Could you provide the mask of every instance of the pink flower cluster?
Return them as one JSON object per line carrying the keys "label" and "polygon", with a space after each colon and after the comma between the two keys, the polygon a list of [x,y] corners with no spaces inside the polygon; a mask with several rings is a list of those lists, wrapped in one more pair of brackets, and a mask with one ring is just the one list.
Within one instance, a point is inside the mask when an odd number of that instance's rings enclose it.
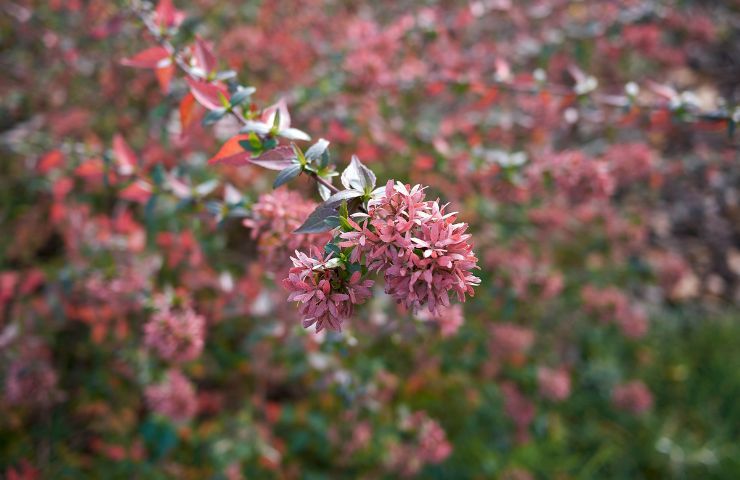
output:
{"label": "pink flower cluster", "polygon": [[615,388],[612,394],[612,402],[618,409],[635,414],[641,414],[651,409],[653,404],[653,397],[647,386],[642,382],[638,380],[619,385]]}
{"label": "pink flower cluster", "polygon": [[294,266],[290,269],[288,277],[283,281],[284,287],[290,291],[288,301],[295,301],[300,302],[299,311],[303,317],[303,326],[307,328],[315,324],[316,332],[320,332],[323,328],[340,331],[343,321],[352,315],[355,304],[361,304],[372,295],[370,288],[373,284],[372,280],[362,279],[360,271],[351,272],[338,267],[332,268],[326,263],[329,259],[324,257],[323,253],[317,252],[312,257],[296,250],[296,256],[291,258]]}
{"label": "pink flower cluster", "polygon": [[153,350],[164,360],[172,362],[185,362],[197,358],[203,351],[205,331],[205,319],[190,308],[179,310],[174,310],[166,306],[155,314],[144,327],[144,342],[147,347]]}
{"label": "pink flower cluster", "polygon": [[464,322],[464,316],[462,307],[458,304],[447,307],[440,307],[435,315],[425,311],[420,312],[419,317],[421,320],[435,322],[439,327],[442,337],[449,337],[455,335]]}
{"label": "pink flower cluster", "polygon": [[549,400],[557,402],[565,400],[570,396],[571,388],[571,381],[569,373],[563,368],[554,369],[546,367],[540,367],[537,372],[537,377],[540,395]]}
{"label": "pink flower cluster", "polygon": [[23,357],[11,363],[6,373],[5,384],[5,400],[12,405],[47,406],[53,403],[58,396],[57,385],[57,375],[47,360],[42,358],[31,358]]}
{"label": "pink flower cluster", "polygon": [[516,440],[520,443],[526,443],[529,439],[529,427],[535,417],[535,405],[519,389],[514,383],[508,381],[501,384],[501,389],[504,399],[504,410],[508,417],[513,421],[516,431]]}
{"label": "pink flower cluster", "polygon": [[439,423],[422,411],[418,411],[405,418],[401,426],[404,431],[415,433],[410,443],[399,445],[391,449],[390,464],[391,470],[398,471],[403,477],[411,477],[417,474],[425,464],[437,464],[443,462],[452,452],[452,447],[447,438],[446,433]]}
{"label": "pink flower cluster", "polygon": [[147,387],[145,394],[148,407],[152,410],[174,421],[186,421],[193,417],[197,411],[198,406],[195,387],[179,370],[170,370],[164,382]]}
{"label": "pink flower cluster", "polygon": [[445,206],[440,206],[439,201],[425,201],[424,189],[418,185],[413,187],[388,180],[383,194],[369,202],[367,217],[359,223],[348,219],[354,230],[341,234],[341,247],[354,247],[351,258],[352,262],[359,262],[364,254],[369,271],[384,272],[387,293],[398,302],[415,311],[426,305],[434,315],[442,307],[450,306],[449,291],[455,292],[460,301],[465,301],[465,294],[474,295],[473,287],[480,284],[480,279],[470,272],[477,267],[477,260],[468,241],[470,235],[465,233],[468,224],[455,222],[456,213],[445,213]]}
{"label": "pink flower cluster", "polygon": [[545,181],[545,172],[549,174],[555,183],[558,191],[563,192],[571,202],[576,203],[594,199],[608,199],[614,191],[616,186],[614,178],[610,173],[608,163],[602,160],[593,159],[578,151],[566,151],[545,157],[542,162],[534,164],[529,172],[535,181]]}
{"label": "pink flower cluster", "polygon": [[251,229],[251,235],[253,239],[258,239],[258,248],[260,253],[264,258],[264,264],[274,266],[278,270],[287,266],[285,260],[291,252],[298,250],[305,251],[326,242],[328,235],[324,234],[297,234],[293,233],[317,206],[314,202],[306,199],[297,192],[285,189],[277,189],[272,192],[261,195],[256,203],[251,208],[252,217],[244,220],[242,224]]}
{"label": "pink flower cluster", "polygon": [[644,310],[640,307],[631,305],[628,297],[616,287],[608,287],[601,289],[588,285],[581,290],[585,310],[598,316],[603,322],[615,322],[624,335],[630,338],[639,338],[645,335],[649,327],[648,318]]}

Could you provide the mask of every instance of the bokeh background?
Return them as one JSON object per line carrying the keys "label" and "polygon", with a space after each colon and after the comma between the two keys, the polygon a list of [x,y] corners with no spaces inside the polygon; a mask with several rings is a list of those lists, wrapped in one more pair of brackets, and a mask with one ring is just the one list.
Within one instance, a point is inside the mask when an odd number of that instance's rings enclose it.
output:
{"label": "bokeh background", "polygon": [[[740,8],[735,1],[385,1],[175,1],[186,17],[172,43],[187,46],[196,32],[212,45],[222,69],[234,69],[243,83],[258,87],[253,100],[260,108],[285,97],[295,126],[330,141],[332,157],[341,169],[355,153],[381,178],[424,184],[469,223],[483,278],[474,298],[438,317],[401,311],[379,290],[339,334],[306,332],[280,284],[289,252],[284,248],[300,207],[319,201],[312,183],[303,178],[289,186],[296,197],[268,197],[275,173],[253,167],[209,167],[206,162],[237,129],[227,120],[201,127],[202,110],[188,124],[179,112],[186,84],[177,74],[164,92],[153,71],[125,68],[119,61],[155,44],[126,2],[94,0],[7,0],[0,5],[0,375],[0,470],[6,478],[500,478],[504,479],[679,478],[740,478],[740,175],[735,106],[740,98]],[[169,363],[158,358],[144,332],[165,301],[205,322],[204,347],[197,357]],[[217,222],[207,204],[223,197],[226,182],[242,194],[247,212],[261,210],[267,226],[256,232],[235,216]],[[137,174],[162,191],[145,197],[113,166],[123,150],[121,138],[137,162]],[[172,195],[172,180],[203,187],[207,195]],[[151,389],[170,381],[159,402]]]}

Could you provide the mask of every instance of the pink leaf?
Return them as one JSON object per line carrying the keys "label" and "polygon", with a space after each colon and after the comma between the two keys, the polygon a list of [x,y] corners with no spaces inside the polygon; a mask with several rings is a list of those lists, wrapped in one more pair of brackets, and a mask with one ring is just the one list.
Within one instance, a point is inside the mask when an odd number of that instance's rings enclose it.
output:
{"label": "pink leaf", "polygon": [[156,46],[142,51],[136,54],[132,57],[123,58],[120,62],[122,65],[136,68],[160,68],[171,64],[170,54],[164,47]]}
{"label": "pink leaf", "polygon": [[41,157],[36,167],[39,173],[44,174],[55,168],[56,168],[62,165],[64,161],[64,156],[61,151],[57,150],[52,150]]}
{"label": "pink leaf", "polygon": [[195,45],[195,56],[199,66],[204,70],[207,75],[216,70],[217,66],[217,60],[210,47],[200,36],[196,36]]}
{"label": "pink leaf", "polygon": [[209,110],[218,110],[224,108],[223,99],[228,99],[228,94],[225,88],[217,86],[217,85],[186,78],[186,80],[190,87],[190,91],[199,103]]}
{"label": "pink leaf", "polygon": [[113,149],[118,170],[121,175],[130,175],[135,171],[138,161],[135,153],[126,142],[122,135],[115,133],[113,140]]}
{"label": "pink leaf", "polygon": [[280,171],[295,164],[296,155],[294,149],[289,146],[279,146],[262,154],[255,158],[250,158],[249,162],[267,169]]}
{"label": "pink leaf", "polygon": [[279,101],[263,110],[261,118],[263,122],[271,126],[273,125],[276,112],[280,111],[280,118],[278,130],[283,130],[289,128],[291,123],[291,118],[287,108],[286,102],[282,97]]}
{"label": "pink leaf", "polygon": [[137,180],[119,192],[119,198],[139,203],[146,203],[152,195],[152,188],[150,184],[142,180]]}

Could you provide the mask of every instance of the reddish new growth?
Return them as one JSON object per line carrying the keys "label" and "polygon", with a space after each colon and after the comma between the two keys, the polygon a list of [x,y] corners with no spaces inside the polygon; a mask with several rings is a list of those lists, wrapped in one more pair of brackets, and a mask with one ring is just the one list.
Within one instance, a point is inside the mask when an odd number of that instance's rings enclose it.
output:
{"label": "reddish new growth", "polygon": [[468,224],[455,222],[457,214],[445,212],[446,205],[440,206],[439,201],[425,201],[424,188],[418,185],[412,187],[389,180],[383,193],[369,202],[367,216],[358,223],[349,218],[349,223],[355,230],[341,234],[341,247],[354,247],[351,258],[355,262],[359,262],[364,254],[369,270],[384,273],[387,293],[398,302],[415,311],[426,305],[433,314],[438,314],[439,308],[450,306],[449,291],[454,292],[460,301],[465,301],[465,295],[474,295],[473,287],[480,284],[480,279],[470,272],[477,267],[477,260],[468,241],[470,235],[465,233]]}
{"label": "reddish new growth", "polygon": [[296,257],[291,257],[294,267],[290,269],[288,278],[284,279],[284,286],[291,292],[287,300],[300,302],[299,310],[303,318],[303,326],[307,328],[315,324],[317,333],[325,328],[340,331],[343,320],[352,315],[355,304],[362,304],[371,294],[372,280],[362,279],[359,271],[351,272],[338,268],[331,268],[323,254],[319,253],[314,254],[316,259],[296,250]]}
{"label": "reddish new growth", "polygon": [[145,342],[146,346],[155,351],[164,360],[174,362],[185,362],[197,358],[203,351],[205,331],[205,319],[189,308],[178,311],[166,308],[156,313],[144,327]]}

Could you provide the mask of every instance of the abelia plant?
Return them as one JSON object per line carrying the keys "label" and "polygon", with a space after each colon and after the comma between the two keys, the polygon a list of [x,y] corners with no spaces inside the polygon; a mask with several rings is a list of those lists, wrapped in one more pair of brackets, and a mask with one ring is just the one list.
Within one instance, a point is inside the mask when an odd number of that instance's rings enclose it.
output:
{"label": "abelia plant", "polygon": [[[376,188],[376,175],[355,156],[341,174],[341,190],[331,180],[337,174],[330,160],[329,142],[323,138],[304,150],[295,143],[281,145],[281,140],[310,141],[310,135],[291,126],[291,118],[284,99],[258,112],[252,102],[247,110],[243,105],[256,91],[255,87],[239,85],[228,72],[218,73],[216,56],[201,38],[181,52],[170,43],[166,28],[155,28],[160,14],[138,11],[139,15],[160,44],[123,61],[126,66],[149,68],[154,57],[156,69],[169,68],[174,62],[185,73],[190,95],[209,112],[202,121],[206,125],[214,124],[229,114],[241,125],[239,134],[228,140],[208,164],[238,166],[253,164],[278,172],[273,184],[275,190],[303,174],[315,181],[323,202],[305,216],[306,201],[294,194],[280,192],[261,196],[250,212],[242,211],[245,226],[251,228],[253,237],[261,236],[260,247],[276,266],[284,262],[276,254],[287,244],[296,248],[289,275],[283,284],[290,292],[289,301],[298,301],[304,327],[315,325],[317,333],[324,328],[341,331],[342,322],[352,315],[355,306],[369,298],[373,281],[366,278],[368,272],[383,273],[386,294],[415,313],[425,306],[433,315],[450,306],[450,292],[462,303],[481,281],[471,272],[478,267],[465,222],[456,222],[457,214],[438,201],[425,200],[425,188],[388,180],[384,188]],[[214,182],[190,188],[173,176],[169,181],[173,192],[180,199],[198,199],[214,190]],[[312,243],[306,234],[319,234],[331,231],[333,238],[308,255],[298,250]],[[220,219],[232,209],[227,203],[210,205]],[[129,158],[133,155],[118,139],[120,157]],[[303,223],[290,232],[295,220],[303,216]],[[164,323],[160,320],[150,324],[147,332]],[[124,162],[126,173],[131,173],[130,162]],[[133,195],[129,188],[122,193],[129,198]],[[192,108],[192,103],[182,103],[185,109]],[[139,181],[131,185],[148,185]]]}

